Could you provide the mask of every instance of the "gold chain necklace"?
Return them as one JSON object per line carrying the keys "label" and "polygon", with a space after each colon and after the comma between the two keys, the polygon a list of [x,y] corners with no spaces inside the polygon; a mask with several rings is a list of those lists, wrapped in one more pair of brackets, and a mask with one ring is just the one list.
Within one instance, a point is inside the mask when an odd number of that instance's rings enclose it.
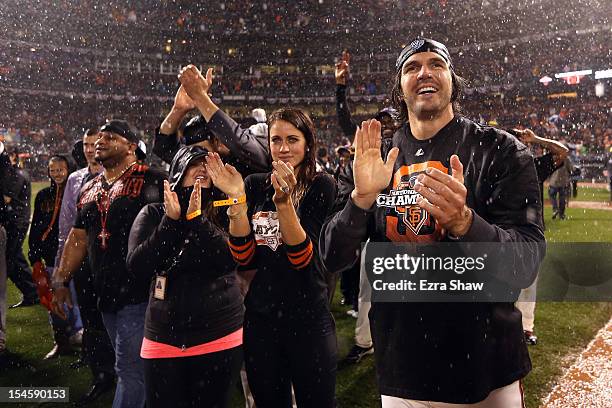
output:
{"label": "gold chain necklace", "polygon": [[104,176],[106,180],[107,184],[111,185],[112,184],[118,179],[126,173],[133,165],[137,163],[137,161],[134,161],[131,163],[125,168],[120,172],[120,174],[111,179],[106,179],[106,176]]}

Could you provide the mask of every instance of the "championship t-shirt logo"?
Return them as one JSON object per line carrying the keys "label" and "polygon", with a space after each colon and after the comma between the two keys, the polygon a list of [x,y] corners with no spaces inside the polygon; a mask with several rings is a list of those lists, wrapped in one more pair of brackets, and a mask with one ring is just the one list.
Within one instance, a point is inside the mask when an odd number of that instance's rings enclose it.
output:
{"label": "championship t-shirt logo", "polygon": [[257,245],[265,245],[274,251],[275,251],[282,242],[282,238],[280,230],[277,212],[273,211],[260,211],[253,215],[252,219],[252,223],[255,239]]}
{"label": "championship t-shirt logo", "polygon": [[422,196],[414,190],[418,175],[424,172],[429,167],[437,168],[447,174],[449,170],[438,161],[429,161],[421,163],[400,167],[394,174],[391,188],[388,194],[379,194],[376,201],[378,207],[384,207],[386,219],[386,237],[393,241],[428,242],[439,241],[442,237],[442,229],[436,222],[433,216],[417,205],[417,200]]}

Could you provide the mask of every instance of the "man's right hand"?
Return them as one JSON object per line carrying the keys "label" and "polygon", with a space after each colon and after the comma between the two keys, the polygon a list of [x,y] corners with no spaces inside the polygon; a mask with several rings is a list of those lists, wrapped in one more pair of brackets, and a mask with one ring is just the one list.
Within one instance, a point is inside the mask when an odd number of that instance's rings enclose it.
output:
{"label": "man's right hand", "polygon": [[64,308],[64,303],[68,308],[72,309],[73,306],[71,296],[70,289],[65,287],[59,287],[53,291],[53,296],[51,304],[51,311],[66,321],[67,317]]}
{"label": "man's right hand", "polygon": [[342,60],[335,65],[335,76],[336,84],[339,85],[346,85],[346,80],[348,76],[349,66],[347,61]]}
{"label": "man's right hand", "polygon": [[191,64],[181,69],[178,78],[189,97],[194,101],[202,97],[207,95],[209,90],[212,85],[213,75],[213,69],[209,68],[206,73],[206,78],[202,75],[198,68]]}
{"label": "man's right hand", "polygon": [[174,101],[173,110],[184,112],[188,112],[196,108],[194,103],[187,93],[183,85],[181,85],[176,93]]}
{"label": "man's right hand", "polygon": [[355,137],[355,156],[353,166],[353,171],[355,186],[351,196],[355,204],[362,209],[369,209],[375,201],[378,194],[389,185],[391,178],[395,162],[400,150],[396,147],[392,148],[388,153],[386,163],[381,156],[381,123],[374,119],[366,121],[362,122],[362,127],[357,129]]}

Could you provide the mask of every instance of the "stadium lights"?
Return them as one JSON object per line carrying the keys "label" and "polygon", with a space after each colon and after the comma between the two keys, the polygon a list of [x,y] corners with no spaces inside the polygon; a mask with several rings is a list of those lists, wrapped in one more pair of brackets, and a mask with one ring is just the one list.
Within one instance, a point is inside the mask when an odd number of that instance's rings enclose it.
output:
{"label": "stadium lights", "polygon": [[591,75],[592,74],[592,70],[588,69],[590,70],[586,70],[567,72],[559,73],[555,74],[555,78],[565,78],[579,76]]}
{"label": "stadium lights", "polygon": [[595,71],[595,79],[599,79],[610,78],[612,77],[612,69],[609,69],[605,70]]}
{"label": "stadium lights", "polygon": [[545,76],[541,78],[540,77],[539,82],[546,86],[551,82],[554,80],[552,78],[548,76]]}

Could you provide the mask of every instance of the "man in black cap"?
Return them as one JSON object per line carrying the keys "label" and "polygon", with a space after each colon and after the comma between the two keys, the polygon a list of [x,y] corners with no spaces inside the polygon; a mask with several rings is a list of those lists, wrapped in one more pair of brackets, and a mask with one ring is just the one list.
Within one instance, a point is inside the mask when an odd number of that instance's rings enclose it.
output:
{"label": "man in black cap", "polygon": [[140,347],[142,342],[145,312],[148,300],[149,282],[141,280],[128,273],[125,261],[127,253],[130,228],[140,209],[147,204],[163,201],[163,183],[165,175],[137,161],[145,158],[145,153],[139,146],[139,139],[126,121],[112,119],[100,128],[99,138],[95,145],[95,159],[103,166],[103,172],[85,185],[80,192],[77,206],[78,210],[75,223],[66,240],[59,267],[55,272],[52,281],[54,291],[52,310],[65,319],[64,304],[71,308],[71,296],[67,287],[72,274],[76,272],[87,254],[93,275],[95,292],[98,298],[98,307],[102,313],[103,321],[115,351],[115,370],[118,378],[113,407],[143,407],[145,400],[143,366],[140,357]]}
{"label": "man in black cap", "polygon": [[[269,154],[267,128],[266,123],[258,123],[247,128],[242,127],[213,103],[207,93],[208,88],[198,87],[207,82],[195,67],[190,66],[189,76],[181,76],[182,80],[196,94],[203,92],[198,99],[200,104],[198,107],[189,95],[185,86],[181,85],[175,97],[174,103],[170,111],[156,132],[154,142],[153,153],[169,164],[181,145],[177,132],[180,124],[189,112],[198,108],[201,114],[195,116],[188,121],[183,130],[183,137],[185,145],[198,145],[212,152],[219,153],[224,160],[236,167],[243,177],[253,173],[269,171]],[[209,78],[212,83],[212,72]]]}
{"label": "man in black cap", "polygon": [[[375,120],[367,121],[356,131],[354,170],[355,187],[345,207],[324,225],[320,245],[321,258],[331,271],[352,267],[362,241],[383,242],[433,243],[443,241],[507,243],[508,266],[520,261],[526,268],[517,274],[513,268],[489,268],[485,271],[504,285],[511,294],[529,286],[535,277],[544,252],[537,177],[532,156],[524,145],[507,132],[479,125],[457,114],[458,101],[464,81],[456,74],[447,47],[436,41],[418,38],[403,49],[397,61],[392,97],[404,125],[393,135],[391,148],[381,154],[381,124]],[[529,373],[531,365],[523,333],[520,314],[512,302],[498,303],[391,303],[373,300],[369,314],[375,351],[377,373],[383,408],[408,407],[476,407],[523,408],[520,381]],[[517,242],[530,250],[521,252]]]}

